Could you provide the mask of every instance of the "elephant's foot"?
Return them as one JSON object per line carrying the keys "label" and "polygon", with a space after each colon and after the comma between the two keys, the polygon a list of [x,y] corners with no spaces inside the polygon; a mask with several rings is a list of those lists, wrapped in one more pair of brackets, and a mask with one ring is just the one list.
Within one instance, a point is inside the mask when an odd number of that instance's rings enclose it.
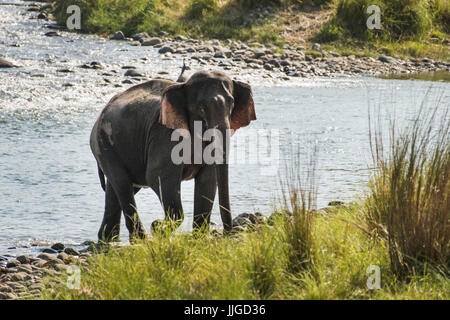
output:
{"label": "elephant's foot", "polygon": [[159,235],[170,234],[174,232],[181,225],[182,221],[182,220],[177,221],[173,220],[169,220],[165,219],[167,220],[156,220],[152,222],[151,229],[152,235]]}

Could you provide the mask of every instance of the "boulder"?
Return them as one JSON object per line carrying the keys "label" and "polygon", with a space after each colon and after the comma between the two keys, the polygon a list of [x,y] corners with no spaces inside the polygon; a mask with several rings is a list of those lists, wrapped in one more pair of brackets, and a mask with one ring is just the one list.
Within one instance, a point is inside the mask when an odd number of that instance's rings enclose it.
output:
{"label": "boulder", "polygon": [[233,226],[233,229],[238,230],[242,229],[253,228],[260,224],[264,223],[264,218],[262,214],[258,212],[254,214],[252,213],[243,213],[234,218],[232,222]]}
{"label": "boulder", "polygon": [[158,52],[158,53],[162,54],[169,53],[175,53],[176,50],[168,46],[163,46],[165,47],[160,48]]}
{"label": "boulder", "polygon": [[387,56],[381,56],[377,59],[380,61],[384,63],[390,63],[388,64],[394,63],[396,62],[394,58]]}
{"label": "boulder", "polygon": [[78,256],[80,255],[80,252],[77,250],[73,248],[72,248],[69,247],[65,249],[64,252],[69,255],[73,255]]}
{"label": "boulder", "polygon": [[9,61],[1,57],[0,58],[0,68],[9,68],[18,67]]}
{"label": "boulder", "polygon": [[139,33],[132,35],[132,39],[136,41],[141,41],[142,39],[149,38],[149,37],[148,33],[144,32],[140,32],[142,33]]}
{"label": "boulder", "polygon": [[146,38],[141,40],[141,45],[144,46],[152,46],[157,45],[162,43],[162,40],[159,38]]}
{"label": "boulder", "polygon": [[6,265],[7,268],[14,268],[20,265],[21,264],[17,259],[13,259],[13,260],[8,261]]}
{"label": "boulder", "polygon": [[56,243],[52,245],[51,248],[52,249],[58,251],[64,250],[65,247],[64,244],[60,243]]}
{"label": "boulder", "polygon": [[112,40],[124,40],[125,38],[125,37],[122,31],[118,31],[114,33],[110,38]]}
{"label": "boulder", "polygon": [[126,71],[124,75],[126,76],[135,77],[143,77],[143,75],[137,71],[133,69],[130,69]]}
{"label": "boulder", "polygon": [[29,257],[26,255],[20,255],[22,256],[18,256],[16,259],[22,264],[30,264],[30,262],[31,262]]}

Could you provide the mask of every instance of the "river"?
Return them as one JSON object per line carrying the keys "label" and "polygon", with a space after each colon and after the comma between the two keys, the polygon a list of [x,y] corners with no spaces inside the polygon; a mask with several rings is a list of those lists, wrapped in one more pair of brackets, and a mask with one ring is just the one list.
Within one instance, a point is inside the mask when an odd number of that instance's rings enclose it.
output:
{"label": "river", "polygon": [[[89,147],[89,134],[97,115],[111,97],[132,85],[123,83],[125,70],[121,67],[132,65],[147,76],[155,76],[167,73],[164,77],[177,79],[183,57],[162,58],[153,47],[134,47],[126,42],[107,40],[96,36],[62,32],[60,37],[44,36],[48,31],[43,20],[30,19],[30,15],[23,6],[0,6],[0,55],[18,64],[20,68],[0,69],[0,255],[15,255],[21,252],[33,252],[41,248],[32,245],[59,242],[75,245],[89,239],[95,240],[103,215],[104,195],[98,180],[96,164]],[[410,120],[428,91],[429,103],[425,107],[433,108],[440,97],[442,108],[449,108],[450,83],[358,77],[350,77],[280,80],[265,78],[256,71],[228,70],[229,75],[252,84],[258,120],[238,132],[231,141],[237,153],[249,153],[244,143],[235,144],[258,130],[271,135],[271,146],[280,145],[269,158],[232,164],[230,168],[230,188],[233,214],[258,211],[268,214],[272,211],[280,195],[279,178],[286,163],[290,164],[298,153],[303,164],[307,164],[309,156],[316,147],[318,196],[317,207],[324,207],[331,200],[352,201],[364,196],[371,166],[368,131],[368,105],[394,115],[402,122]],[[153,220],[163,217],[163,211],[154,193],[144,189],[136,197],[141,219],[147,229]],[[187,230],[192,223],[193,197],[193,181],[182,183],[182,196],[185,213],[183,228]],[[104,70],[82,69],[77,66],[94,61],[102,63]],[[219,209],[216,202],[212,220],[220,225]],[[192,72],[206,68],[191,63]],[[122,239],[128,239],[126,228],[122,225]]]}

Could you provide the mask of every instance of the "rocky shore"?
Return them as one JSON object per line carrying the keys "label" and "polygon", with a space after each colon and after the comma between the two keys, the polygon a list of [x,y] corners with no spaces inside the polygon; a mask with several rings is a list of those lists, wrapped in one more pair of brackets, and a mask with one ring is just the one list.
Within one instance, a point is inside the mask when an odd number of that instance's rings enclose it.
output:
{"label": "rocky shore", "polygon": [[172,55],[181,55],[208,67],[217,66],[227,70],[234,68],[264,70],[266,77],[281,77],[284,81],[296,77],[308,78],[317,77],[356,76],[354,75],[376,76],[401,73],[405,74],[412,73],[430,72],[444,70],[450,71],[450,62],[434,61],[428,58],[420,59],[411,58],[403,59],[382,55],[377,58],[370,57],[342,56],[335,52],[323,50],[317,42],[310,47],[285,45],[281,48],[271,45],[265,45],[258,43],[245,43],[238,41],[227,40],[223,41],[215,40],[202,40],[190,39],[183,36],[172,38],[165,37],[165,33],[160,33],[160,37],[151,37],[145,33],[136,34],[131,38],[125,38],[121,31],[114,34],[110,39],[128,41],[134,46],[153,46],[164,57]]}
{"label": "rocky shore", "polygon": [[[79,266],[87,265],[87,259],[91,257],[91,253],[86,250],[82,252],[70,247],[66,247],[60,243],[56,243],[50,248],[43,249],[43,252],[36,257],[31,257],[27,255],[21,255],[8,261],[5,257],[0,256],[0,262],[6,261],[6,267],[0,268],[0,300],[31,299],[39,299],[41,296],[41,290],[45,284],[44,277],[51,276],[60,276],[66,273],[69,267],[74,265]],[[92,244],[90,242],[85,244]]]}
{"label": "rocky shore", "polygon": [[[50,247],[41,249],[42,253],[34,257],[26,255],[21,255],[9,260],[5,257],[0,256],[0,263],[3,263],[4,267],[0,268],[0,300],[31,299],[39,299],[41,296],[41,292],[46,283],[45,277],[53,277],[58,278],[58,276],[69,275],[69,266],[76,266],[80,268],[84,266],[88,266],[88,261],[92,256],[94,252],[105,252],[110,248],[109,244],[94,243],[93,241],[87,241],[80,245],[86,249],[78,250],[71,247],[66,247],[61,243],[55,243]],[[255,228],[265,222],[270,223],[270,218],[266,218],[260,213],[243,213],[233,218],[233,233],[238,233],[250,229]],[[213,236],[221,236],[223,229],[215,229],[212,233]],[[116,248],[129,245],[126,243],[115,243],[110,244]],[[53,278],[52,281],[58,281]],[[66,279],[62,277],[58,279]]]}
{"label": "rocky shore", "polygon": [[[257,74],[264,78],[272,78],[284,81],[288,81],[297,78],[331,77],[348,76],[378,76],[394,74],[407,74],[439,71],[443,70],[450,71],[450,61],[437,61],[427,58],[402,58],[383,55],[377,57],[359,56],[342,56],[335,52],[324,50],[320,44],[285,45],[281,48],[273,45],[266,45],[258,43],[245,43],[228,39],[223,41],[218,39],[208,40],[191,39],[184,36],[169,37],[167,33],[163,31],[159,32],[157,36],[151,36],[145,32],[136,34],[128,39],[121,30],[110,36],[111,41],[127,41],[132,46],[143,46],[156,48],[162,59],[170,59],[174,56],[182,56],[189,67],[220,68],[233,74],[243,70]],[[32,19],[40,19],[53,20],[50,4],[34,4],[27,5]],[[50,24],[46,26],[52,30],[45,33],[46,36],[53,37],[64,36],[65,26]],[[140,73],[132,69],[126,76],[139,77]],[[450,47],[450,41],[446,40],[446,45]],[[134,83],[128,79],[123,83]]]}

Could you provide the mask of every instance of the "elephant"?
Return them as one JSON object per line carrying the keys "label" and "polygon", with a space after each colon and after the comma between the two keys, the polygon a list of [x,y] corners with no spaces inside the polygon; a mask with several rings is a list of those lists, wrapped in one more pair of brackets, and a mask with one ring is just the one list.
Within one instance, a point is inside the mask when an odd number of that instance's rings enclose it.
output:
{"label": "elephant", "polygon": [[[232,220],[229,195],[228,164],[227,159],[229,146],[225,141],[222,151],[223,160],[208,164],[204,161],[175,163],[172,158],[172,150],[179,143],[171,139],[173,132],[179,130],[193,137],[195,122],[203,125],[203,132],[208,129],[218,130],[226,141],[238,129],[249,125],[256,117],[252,91],[250,84],[236,80],[232,80],[225,74],[219,71],[199,71],[190,76],[186,81],[178,82],[162,79],[154,79],[132,87],[125,91],[114,96],[102,110],[93,127],[90,138],[90,146],[97,163],[100,182],[105,194],[105,206],[103,219],[98,235],[100,241],[113,241],[119,239],[121,213],[123,212],[130,239],[146,238],[146,234],[138,215],[134,196],[142,188],[150,187],[157,195],[165,213],[164,222],[175,222],[174,230],[180,225],[184,218],[180,192],[181,181],[195,179],[193,223],[194,230],[209,228],[213,203],[218,189],[220,213],[225,233],[230,232],[232,228]],[[207,147],[208,143],[204,140],[201,144],[201,150]]]}

